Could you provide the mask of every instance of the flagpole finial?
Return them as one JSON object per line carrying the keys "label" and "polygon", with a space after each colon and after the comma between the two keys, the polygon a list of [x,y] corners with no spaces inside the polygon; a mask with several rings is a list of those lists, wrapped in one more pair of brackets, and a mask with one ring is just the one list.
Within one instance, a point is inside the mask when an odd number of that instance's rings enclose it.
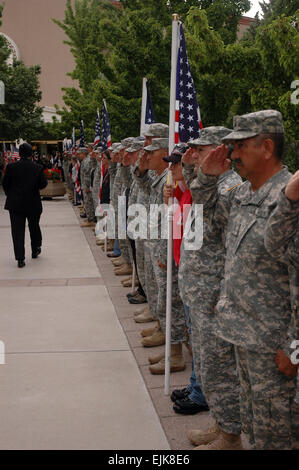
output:
{"label": "flagpole finial", "polygon": [[175,21],[179,21],[179,15],[175,13],[175,14],[172,15],[172,20]]}

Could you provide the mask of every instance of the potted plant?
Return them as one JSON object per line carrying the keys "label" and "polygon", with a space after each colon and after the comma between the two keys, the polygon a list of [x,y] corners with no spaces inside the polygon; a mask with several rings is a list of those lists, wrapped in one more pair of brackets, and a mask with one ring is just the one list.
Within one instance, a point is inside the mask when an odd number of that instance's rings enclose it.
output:
{"label": "potted plant", "polygon": [[66,192],[65,186],[62,181],[62,179],[61,170],[53,168],[54,169],[48,169],[44,170],[44,173],[48,181],[48,183],[47,187],[40,191],[40,195],[44,197],[53,197],[64,196]]}

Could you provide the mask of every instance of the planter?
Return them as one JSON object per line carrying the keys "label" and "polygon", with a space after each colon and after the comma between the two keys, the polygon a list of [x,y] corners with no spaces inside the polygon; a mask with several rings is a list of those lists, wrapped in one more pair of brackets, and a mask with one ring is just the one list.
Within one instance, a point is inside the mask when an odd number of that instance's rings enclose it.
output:
{"label": "planter", "polygon": [[66,192],[66,189],[64,183],[60,181],[57,182],[49,181],[47,187],[41,190],[40,191],[40,195],[43,197],[55,197],[64,196]]}

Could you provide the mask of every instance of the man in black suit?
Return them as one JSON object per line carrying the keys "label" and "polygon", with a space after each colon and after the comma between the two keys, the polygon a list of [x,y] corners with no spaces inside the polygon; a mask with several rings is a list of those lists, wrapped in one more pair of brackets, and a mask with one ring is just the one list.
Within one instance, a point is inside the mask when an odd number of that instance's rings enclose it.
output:
{"label": "man in black suit", "polygon": [[25,239],[25,224],[27,217],[31,240],[32,258],[36,258],[41,253],[42,237],[39,222],[42,211],[42,205],[39,190],[47,187],[47,180],[40,165],[32,162],[32,147],[27,143],[23,143],[19,148],[20,161],[13,163],[7,165],[2,184],[7,197],[4,209],[9,210],[15,257],[18,262],[18,267],[25,267],[25,249],[24,245]]}

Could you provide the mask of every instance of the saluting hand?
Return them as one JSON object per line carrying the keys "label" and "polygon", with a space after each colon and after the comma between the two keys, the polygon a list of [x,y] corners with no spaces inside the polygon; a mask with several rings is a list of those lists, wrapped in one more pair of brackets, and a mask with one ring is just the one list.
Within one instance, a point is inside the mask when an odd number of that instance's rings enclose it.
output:
{"label": "saluting hand", "polygon": [[286,187],[285,194],[288,199],[295,201],[299,200],[299,169],[291,178],[289,182]]}
{"label": "saluting hand", "polygon": [[138,161],[138,167],[141,172],[146,172],[144,171],[148,170],[148,162],[147,155],[146,151],[143,151]]}
{"label": "saluting hand", "polygon": [[194,160],[194,149],[190,148],[184,153],[181,162],[187,165],[194,165],[195,161]]}
{"label": "saluting hand", "polygon": [[227,157],[229,149],[223,144],[210,152],[204,159],[201,165],[201,169],[204,174],[214,176],[218,176],[229,170],[231,167],[231,161]]}

